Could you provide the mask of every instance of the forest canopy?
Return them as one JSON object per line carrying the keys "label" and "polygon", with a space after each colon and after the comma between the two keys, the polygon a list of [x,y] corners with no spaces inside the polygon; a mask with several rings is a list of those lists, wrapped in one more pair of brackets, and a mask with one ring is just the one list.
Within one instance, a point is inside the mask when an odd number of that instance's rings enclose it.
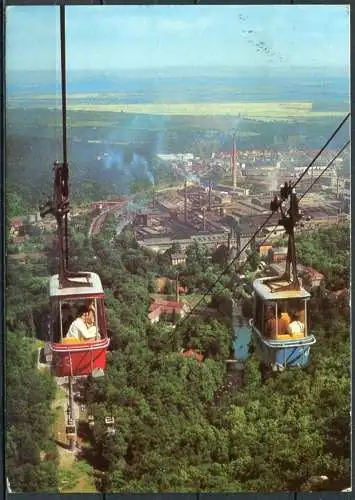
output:
{"label": "forest canopy", "polygon": [[[101,234],[89,241],[84,230],[72,233],[70,249],[73,269],[90,269],[101,276],[106,295],[105,301],[111,344],[106,373],[103,379],[87,378],[83,399],[95,418],[95,426],[89,438],[90,453],[102,473],[98,488],[106,492],[278,491],[299,490],[311,475],[328,475],[328,489],[346,488],[350,483],[350,400],[349,307],[346,298],[333,301],[328,291],[339,286],[341,277],[349,275],[349,229],[320,231],[299,245],[300,259],[304,264],[318,266],[325,275],[327,288],[313,292],[310,307],[311,325],[318,342],[312,350],[310,364],[305,370],[283,372],[263,381],[255,353],[247,361],[243,377],[235,384],[231,383],[225,360],[229,357],[232,337],[230,316],[217,308],[219,295],[242,297],[232,275],[226,275],[222,284],[198,311],[181,327],[173,328],[166,322],[150,324],[147,314],[157,275],[176,277],[169,258],[138,246],[129,227],[119,236],[115,235],[115,219],[110,217]],[[48,310],[46,290],[48,276],[55,271],[55,248],[47,247],[47,259],[26,265],[9,262],[7,273],[7,390],[8,412],[7,439],[7,473],[14,491],[54,491],[58,485],[55,448],[51,428],[52,419],[51,406],[55,390],[54,379],[37,371],[35,339],[45,339],[42,321]],[[181,282],[192,294],[205,291],[219,273],[223,262],[213,258],[205,247],[194,245],[187,250],[187,261],[178,268]],[[187,343],[204,353],[204,363],[179,356],[179,349]],[[109,436],[104,423],[105,414],[114,416],[115,434]],[[42,452],[54,459],[41,461]]]}

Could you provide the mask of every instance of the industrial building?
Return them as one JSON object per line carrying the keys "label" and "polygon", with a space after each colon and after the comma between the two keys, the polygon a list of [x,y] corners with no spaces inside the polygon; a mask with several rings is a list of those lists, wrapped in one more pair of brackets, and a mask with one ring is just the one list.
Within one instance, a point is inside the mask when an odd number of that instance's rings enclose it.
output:
{"label": "industrial building", "polygon": [[[260,160],[262,164],[255,162],[252,168],[245,168],[246,155],[241,151],[237,152],[236,137],[234,133],[232,144],[232,150],[224,155],[230,163],[231,186],[216,184],[210,180],[204,182],[185,180],[182,187],[153,193],[153,199],[149,208],[136,214],[134,222],[135,237],[139,244],[161,253],[172,248],[174,244],[179,244],[179,250],[171,255],[171,264],[176,265],[184,262],[184,252],[194,241],[207,245],[212,250],[224,244],[229,250],[231,258],[241,252],[239,261],[245,260],[249,252],[268,235],[274,240],[284,234],[284,227],[278,225],[278,214],[271,218],[260,233],[252,237],[270,214],[270,203],[273,196],[278,193],[281,185],[298,177],[300,167],[297,162],[288,169],[281,165],[286,161],[271,151],[264,151]],[[303,217],[296,230],[304,231],[339,223],[343,220],[345,187],[336,180],[332,171],[322,185],[315,184],[310,193],[303,197],[301,209]],[[305,192],[324,166],[318,165],[297,185],[297,191],[301,194]],[[191,159],[189,155],[160,155],[163,159],[186,161]],[[212,163],[218,163],[220,155],[212,158]],[[242,182],[238,186],[238,179],[244,178]],[[249,152],[256,157],[258,152]]]}

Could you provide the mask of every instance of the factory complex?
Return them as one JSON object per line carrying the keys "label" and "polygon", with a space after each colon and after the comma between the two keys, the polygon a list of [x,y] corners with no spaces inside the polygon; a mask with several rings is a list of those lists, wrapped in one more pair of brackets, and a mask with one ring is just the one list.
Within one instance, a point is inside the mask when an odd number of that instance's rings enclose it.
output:
{"label": "factory complex", "polygon": [[[154,191],[151,202],[147,208],[136,213],[134,220],[135,237],[138,243],[157,252],[164,252],[178,245],[180,258],[174,252],[174,258],[182,262],[182,256],[187,247],[196,242],[206,245],[213,250],[223,245],[229,250],[232,257],[241,251],[240,261],[245,260],[249,251],[254,249],[271,232],[270,240],[280,238],[284,233],[284,228],[278,225],[278,219],[276,214],[271,218],[260,233],[253,239],[253,235],[270,214],[270,204],[273,194],[268,187],[268,180],[266,180],[264,194],[256,195],[246,194],[243,189],[228,189],[211,183],[206,187],[190,181],[185,181],[181,187],[160,192]],[[343,210],[343,200],[323,192],[308,193],[302,200],[303,218],[297,228],[300,232],[341,223],[349,217]],[[301,183],[300,192],[304,191]],[[251,243],[246,246],[251,237]]]}

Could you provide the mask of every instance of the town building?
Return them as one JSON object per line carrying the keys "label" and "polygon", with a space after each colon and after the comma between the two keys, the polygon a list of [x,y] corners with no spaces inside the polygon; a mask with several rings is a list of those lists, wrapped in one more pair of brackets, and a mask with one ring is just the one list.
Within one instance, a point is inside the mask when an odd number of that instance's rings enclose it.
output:
{"label": "town building", "polygon": [[155,323],[159,322],[160,318],[164,316],[170,317],[173,321],[176,317],[182,318],[186,315],[187,310],[186,306],[175,300],[169,300],[157,299],[150,305],[149,310],[148,317],[151,323]]}

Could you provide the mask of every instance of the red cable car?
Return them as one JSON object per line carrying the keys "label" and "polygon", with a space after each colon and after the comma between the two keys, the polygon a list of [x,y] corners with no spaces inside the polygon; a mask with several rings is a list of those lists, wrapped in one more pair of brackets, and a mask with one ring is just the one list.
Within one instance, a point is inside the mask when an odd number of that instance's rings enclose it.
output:
{"label": "red cable car", "polygon": [[[50,279],[51,323],[51,339],[50,348],[52,352],[52,369],[57,377],[74,376],[101,375],[106,366],[106,352],[110,341],[107,335],[104,306],[104,293],[99,275],[91,272],[83,273],[73,281],[73,286],[69,286],[72,279],[68,279],[65,287],[60,287],[59,274],[54,275]],[[89,329],[92,339],[82,339],[78,337],[67,336],[70,325],[82,307],[87,307],[92,313],[94,319]]]}

